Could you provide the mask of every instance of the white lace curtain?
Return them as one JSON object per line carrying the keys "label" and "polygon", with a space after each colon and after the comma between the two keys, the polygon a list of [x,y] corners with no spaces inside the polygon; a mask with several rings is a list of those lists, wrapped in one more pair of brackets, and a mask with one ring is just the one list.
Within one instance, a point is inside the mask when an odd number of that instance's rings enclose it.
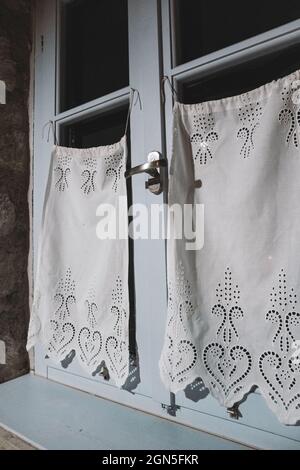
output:
{"label": "white lace curtain", "polygon": [[[164,346],[160,363],[162,380],[170,391],[177,392],[200,377],[223,406],[232,407],[254,386],[258,386],[267,403],[283,424],[295,424],[300,418],[300,354],[297,361],[297,343],[300,339],[300,126],[299,94],[294,89],[299,87],[300,71],[242,95],[205,103],[189,105],[175,103],[173,125],[173,148],[169,187],[169,204],[204,203],[204,248],[198,251],[185,251],[186,240],[170,239],[168,246],[168,268],[169,290],[168,315]],[[194,185],[196,180],[201,180],[202,185]]]}
{"label": "white lace curtain", "polygon": [[124,136],[117,144],[86,149],[78,149],[55,146],[52,156],[48,185],[44,206],[44,217],[40,243],[34,299],[28,337],[28,350],[39,341],[44,345],[46,355],[55,361],[63,361],[76,357],[89,374],[102,371],[104,364],[117,385],[123,385],[128,375],[128,319],[129,315],[128,296],[128,238],[99,240],[95,230],[100,219],[96,215],[99,204],[109,204],[118,210],[119,196],[123,196],[123,205],[118,216],[120,223],[127,224],[126,182],[124,176],[126,161],[126,140]]}

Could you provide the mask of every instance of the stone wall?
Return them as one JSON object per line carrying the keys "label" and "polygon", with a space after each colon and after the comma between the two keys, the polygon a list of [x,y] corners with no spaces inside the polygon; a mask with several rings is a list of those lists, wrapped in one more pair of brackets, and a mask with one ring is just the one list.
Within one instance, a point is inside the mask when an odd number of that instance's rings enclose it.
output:
{"label": "stone wall", "polygon": [[6,82],[7,92],[5,105],[0,105],[0,383],[28,372],[29,368],[29,362],[25,347],[29,316],[29,294],[27,268],[28,264],[29,238],[29,219],[28,190],[30,169],[28,104],[30,65],[31,31],[31,10],[30,0],[0,0],[0,79]]}

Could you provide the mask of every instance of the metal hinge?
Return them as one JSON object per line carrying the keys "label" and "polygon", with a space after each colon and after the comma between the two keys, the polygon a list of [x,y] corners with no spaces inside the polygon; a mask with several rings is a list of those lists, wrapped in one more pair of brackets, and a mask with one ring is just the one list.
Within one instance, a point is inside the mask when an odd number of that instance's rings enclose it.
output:
{"label": "metal hinge", "polygon": [[167,404],[161,403],[162,409],[166,410],[169,415],[173,417],[175,417],[178,410],[180,410],[180,406],[176,404],[175,398],[175,394],[174,393],[170,393],[170,404]]}

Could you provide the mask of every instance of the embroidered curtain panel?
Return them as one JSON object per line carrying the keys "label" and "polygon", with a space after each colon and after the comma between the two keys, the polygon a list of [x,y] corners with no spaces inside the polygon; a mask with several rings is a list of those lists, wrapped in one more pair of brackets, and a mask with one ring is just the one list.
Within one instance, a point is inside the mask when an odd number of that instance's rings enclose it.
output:
{"label": "embroidered curtain panel", "polygon": [[[44,216],[39,251],[34,300],[32,309],[27,348],[34,346],[38,340],[43,344],[47,355],[55,361],[69,361],[75,356],[82,366],[91,374],[101,370],[105,362],[110,375],[118,386],[123,385],[128,375],[128,319],[129,315],[128,294],[128,238],[125,230],[123,239],[99,239],[96,234],[96,229],[99,218],[96,213],[100,204],[109,204],[116,209],[120,224],[128,227],[126,185],[124,174],[126,163],[126,141],[125,136],[119,143],[108,146],[85,149],[77,149],[56,146],[53,151],[47,190],[44,205]],[[119,196],[123,196],[123,204],[118,214]]]}
{"label": "embroidered curtain panel", "polygon": [[204,204],[204,247],[196,252],[185,250],[186,240],[171,238],[168,244],[168,270],[169,288],[168,315],[164,345],[160,363],[161,378],[170,391],[177,393],[200,376],[212,394],[224,406],[231,407],[256,385],[281,423],[294,424],[300,419],[300,358],[295,354],[300,336],[300,143],[300,119],[299,94],[295,91],[300,75],[299,71],[243,95],[193,105],[175,104],[173,120],[173,147],[169,186],[169,204]]}

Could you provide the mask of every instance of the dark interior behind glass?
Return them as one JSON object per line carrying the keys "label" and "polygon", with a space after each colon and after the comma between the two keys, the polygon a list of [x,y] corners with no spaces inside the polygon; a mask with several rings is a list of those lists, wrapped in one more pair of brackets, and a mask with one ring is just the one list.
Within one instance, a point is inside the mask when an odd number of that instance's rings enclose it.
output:
{"label": "dark interior behind glass", "polygon": [[178,99],[185,103],[192,103],[224,98],[249,91],[264,84],[289,74],[300,68],[300,44],[284,50],[270,54],[262,58],[257,59],[229,68],[224,71],[215,72],[210,74],[206,77],[187,83],[179,84],[178,89]]}
{"label": "dark interior behind glass", "polygon": [[300,18],[300,0],[288,0],[281,2],[266,0],[252,0],[248,2],[237,0],[214,1],[210,0],[173,0],[174,9],[175,31],[175,48],[176,64],[181,64],[238,42]]}
{"label": "dark interior behind glass", "polygon": [[60,51],[61,57],[60,64],[61,80],[60,112],[66,110],[129,85],[128,44],[128,19],[127,0],[74,0],[70,2],[61,2],[62,7],[61,16],[61,46]]}
{"label": "dark interior behind glass", "polygon": [[69,124],[63,125],[60,131],[60,144],[70,147],[83,148],[104,145],[109,145],[119,141],[124,134],[128,109],[127,107],[126,107],[108,112],[88,118]]}

